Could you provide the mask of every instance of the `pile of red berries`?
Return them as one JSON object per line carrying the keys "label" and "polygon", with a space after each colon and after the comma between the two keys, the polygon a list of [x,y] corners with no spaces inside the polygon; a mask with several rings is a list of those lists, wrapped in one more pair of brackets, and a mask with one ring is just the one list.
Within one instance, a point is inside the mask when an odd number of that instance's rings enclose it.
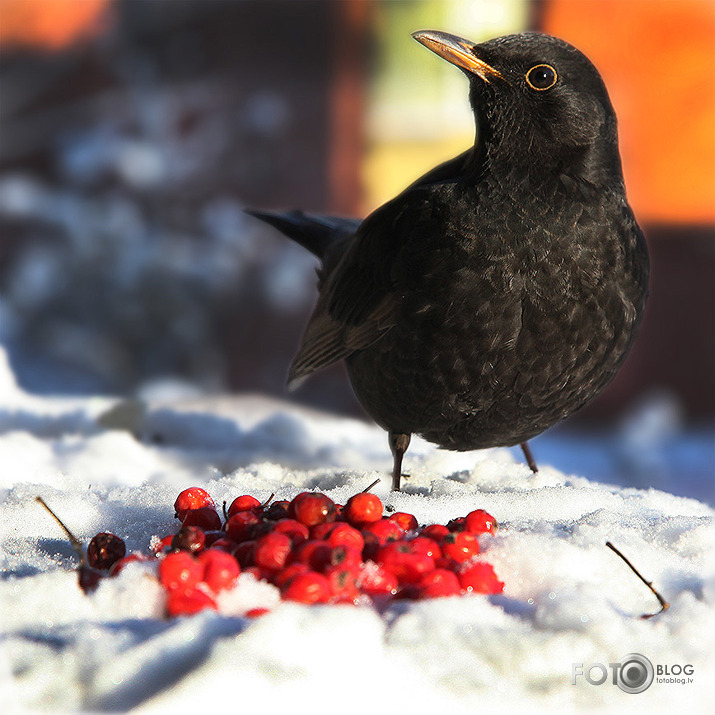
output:
{"label": "pile of red berries", "polygon": [[[484,594],[500,593],[504,586],[489,563],[479,558],[481,534],[494,534],[498,524],[492,516],[480,508],[445,525],[435,524],[420,528],[414,515],[400,511],[385,516],[382,501],[373,493],[361,492],[351,497],[343,507],[322,493],[302,492],[290,501],[269,501],[263,504],[248,494],[234,499],[221,517],[211,496],[198,486],[182,491],[174,504],[176,517],[183,523],[177,533],[155,541],[152,558],[158,558],[158,578],[167,592],[167,614],[172,615],[189,614],[208,608],[217,609],[217,594],[233,587],[242,572],[277,586],[283,599],[307,604],[372,602],[381,607],[394,599],[422,599],[471,593]],[[124,555],[116,540],[103,533],[93,539],[88,550],[89,566],[114,576],[129,561],[149,558],[139,554]],[[101,560],[91,544],[101,540]]]}

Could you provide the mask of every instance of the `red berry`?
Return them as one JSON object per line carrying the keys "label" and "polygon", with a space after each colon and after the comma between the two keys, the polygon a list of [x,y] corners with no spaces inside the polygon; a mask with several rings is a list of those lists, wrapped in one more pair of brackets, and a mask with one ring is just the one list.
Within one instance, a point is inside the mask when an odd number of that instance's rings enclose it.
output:
{"label": "red berry", "polygon": [[331,595],[331,589],[327,578],[323,575],[309,570],[308,572],[295,576],[282,591],[282,595],[285,600],[291,600],[306,604],[327,603]]}
{"label": "red berry", "polygon": [[94,536],[90,541],[87,548],[87,560],[90,567],[100,569],[109,569],[126,555],[126,548],[122,539],[111,533],[103,532]]}
{"label": "red berry", "polygon": [[217,604],[213,598],[202,590],[195,588],[175,588],[169,592],[167,602],[167,614],[171,616],[190,615],[206,609],[217,609]]}
{"label": "red berry", "polygon": [[340,545],[332,548],[330,559],[330,567],[335,566],[339,566],[344,569],[357,573],[362,563],[361,552],[351,547],[344,546]]}
{"label": "red berry", "polygon": [[375,560],[376,555],[380,547],[391,541],[395,541],[403,538],[404,534],[397,524],[387,519],[381,519],[381,520],[365,526],[361,531],[364,540],[363,555],[363,560]]}
{"label": "red berry", "polygon": [[298,575],[306,573],[311,570],[307,563],[295,562],[277,572],[273,572],[272,583],[281,589],[287,586],[290,581]]}
{"label": "red berry", "polygon": [[192,553],[196,553],[204,549],[206,542],[206,537],[203,530],[196,526],[183,526],[172,539],[171,544],[171,548],[175,550],[184,550]]}
{"label": "red berry", "polygon": [[260,518],[254,511],[243,511],[235,514],[227,521],[225,529],[227,537],[237,542],[251,539],[253,535],[254,527],[260,523]]}
{"label": "red berry", "polygon": [[440,524],[434,524],[426,527],[422,530],[420,535],[434,540],[440,545],[442,541],[451,531],[445,526]]}
{"label": "red berry", "polygon": [[354,526],[360,527],[378,521],[382,518],[383,510],[383,505],[379,497],[371,493],[361,492],[350,497],[342,512],[343,516],[348,523]]}
{"label": "red berry", "polygon": [[360,596],[359,590],[357,586],[356,573],[341,566],[331,566],[326,570],[325,575],[329,583],[333,598],[340,603],[356,603]]}
{"label": "red berry", "polygon": [[255,545],[254,556],[253,555],[255,565],[268,570],[280,570],[285,566],[292,549],[291,539],[286,534],[278,533],[268,533],[257,540]]}
{"label": "red berry", "polygon": [[168,554],[159,564],[159,579],[163,586],[169,590],[181,587],[182,589],[193,588],[202,580],[203,574],[203,567],[192,555],[185,551],[179,551]]}
{"label": "red berry", "polygon": [[250,618],[255,618],[260,617],[269,613],[271,613],[269,609],[261,607],[257,607],[247,611],[245,614],[245,617]]}
{"label": "red berry", "polygon": [[256,540],[262,536],[272,532],[274,529],[275,522],[266,521],[261,518],[258,524],[254,525],[251,529],[251,538]]}
{"label": "red berry", "polygon": [[466,564],[457,571],[457,577],[462,588],[468,592],[484,594],[497,594],[502,592],[505,584],[498,579],[491,564],[480,561],[476,561],[471,563]]}
{"label": "red berry", "polygon": [[450,532],[456,532],[461,531],[465,529],[465,517],[458,517],[453,519],[448,522],[447,527]]}
{"label": "red berry", "polygon": [[206,548],[210,548],[219,549],[225,551],[229,553],[233,553],[238,544],[234,541],[222,535],[221,537],[211,541],[207,538],[206,544]]}
{"label": "red berry", "polygon": [[299,545],[309,539],[310,533],[307,527],[298,521],[293,519],[288,518],[276,521],[272,528],[272,533],[282,533],[289,537],[293,546]]}
{"label": "red berry", "polygon": [[498,527],[497,521],[489,513],[482,509],[478,509],[469,513],[465,518],[465,529],[475,534],[488,533],[494,534]]}
{"label": "red berry", "polygon": [[309,527],[322,523],[335,521],[336,515],[336,506],[334,502],[325,495],[321,493],[304,492],[299,494],[290,502],[289,511],[289,515],[303,524]]}
{"label": "red berry", "polygon": [[329,534],[338,526],[339,522],[324,522],[310,527],[309,532],[309,538],[312,540],[326,540]]}
{"label": "red berry", "polygon": [[455,572],[460,568],[462,562],[457,561],[454,559],[443,556],[435,559],[435,566],[436,568],[449,570]]}
{"label": "red berry", "polygon": [[260,567],[256,566],[250,566],[243,569],[242,572],[244,574],[249,574],[257,580],[272,581],[273,575],[278,572],[272,571],[268,571]]}
{"label": "red berry", "polygon": [[237,544],[231,552],[234,557],[235,557],[242,568],[246,568],[255,565],[254,558],[256,540],[248,540]]}
{"label": "red berry", "polygon": [[335,524],[326,537],[326,541],[333,546],[346,546],[354,549],[361,553],[364,546],[364,538],[360,531],[346,523],[341,522]]}
{"label": "red berry", "polygon": [[152,537],[150,549],[156,554],[160,553],[164,551],[168,551],[171,547],[171,543],[175,535],[168,535],[160,539],[156,536]]}
{"label": "red berry", "polygon": [[419,525],[415,516],[409,513],[401,512],[394,512],[388,517],[388,520],[393,522],[399,526],[404,532],[417,530]]}
{"label": "red berry", "polygon": [[242,495],[233,500],[227,511],[227,518],[229,518],[238,512],[256,509],[260,510],[262,504],[255,497],[248,495]]}
{"label": "red berry", "polygon": [[176,517],[183,521],[187,511],[207,507],[215,508],[215,503],[208,493],[204,489],[197,487],[192,487],[181,492],[176,499],[174,506]]}
{"label": "red berry", "polygon": [[367,543],[369,537],[366,535],[370,534],[376,537],[379,544],[383,545],[390,541],[395,541],[403,538],[404,533],[398,525],[388,519],[381,519],[377,521],[366,525],[360,530]]}
{"label": "red berry", "polygon": [[102,578],[107,575],[102,571],[82,563],[78,568],[78,583],[80,587],[85,594],[93,592],[98,586]]}
{"label": "red berry", "polygon": [[222,523],[219,515],[213,507],[202,507],[187,511],[182,521],[182,526],[195,526],[206,531],[217,530],[221,529]]}
{"label": "red berry", "polygon": [[362,591],[372,597],[384,595],[394,595],[398,588],[398,580],[394,573],[385,567],[371,561],[363,562],[359,573],[358,580],[359,587]]}
{"label": "red berry", "polygon": [[377,554],[377,561],[395,574],[400,584],[417,583],[424,573],[431,571],[435,568],[435,563],[431,556],[413,551],[408,542],[403,541],[391,542],[380,548]]}
{"label": "red berry", "polygon": [[416,553],[423,553],[431,557],[436,560],[442,557],[442,552],[438,543],[430,538],[422,536],[417,536],[409,541],[412,551]]}
{"label": "red berry", "polygon": [[290,502],[283,500],[274,501],[265,508],[262,515],[264,519],[275,521],[289,517],[289,513],[288,513]]}
{"label": "red berry", "polygon": [[420,595],[424,598],[433,598],[459,595],[461,592],[461,587],[457,576],[452,571],[438,568],[422,576],[419,582]]}
{"label": "red berry", "polygon": [[325,541],[310,540],[298,546],[293,553],[293,561],[308,564],[313,571],[321,571],[328,566],[331,562],[333,547]]}
{"label": "red berry", "polygon": [[451,533],[445,537],[441,545],[443,556],[458,562],[463,562],[467,561],[479,553],[479,544],[478,537],[474,534],[467,531]]}
{"label": "red berry", "polygon": [[210,548],[215,542],[226,538],[226,533],[222,530],[210,530],[204,531],[205,543],[205,548]]}
{"label": "red berry", "polygon": [[150,559],[141,553],[133,552],[114,564],[110,570],[109,575],[113,577],[119,574],[128,563],[139,561],[146,561]]}
{"label": "red berry", "polygon": [[212,548],[204,551],[198,556],[198,561],[203,567],[203,580],[215,594],[222,590],[229,589],[234,585],[240,573],[240,568],[238,563],[235,558],[231,554],[221,550]]}

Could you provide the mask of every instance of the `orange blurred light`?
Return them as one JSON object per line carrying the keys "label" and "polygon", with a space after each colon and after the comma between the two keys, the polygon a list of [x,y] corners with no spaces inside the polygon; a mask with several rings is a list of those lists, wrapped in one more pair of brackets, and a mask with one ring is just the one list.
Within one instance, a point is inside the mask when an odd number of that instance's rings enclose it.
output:
{"label": "orange blurred light", "polygon": [[62,49],[80,39],[99,34],[103,29],[104,12],[112,0],[0,0],[0,47],[17,46],[23,45],[52,51]]}
{"label": "orange blurred light", "polygon": [[548,0],[543,29],[576,45],[594,62],[603,75],[619,119],[621,151],[629,200],[641,222],[715,223],[715,2],[708,0]]}

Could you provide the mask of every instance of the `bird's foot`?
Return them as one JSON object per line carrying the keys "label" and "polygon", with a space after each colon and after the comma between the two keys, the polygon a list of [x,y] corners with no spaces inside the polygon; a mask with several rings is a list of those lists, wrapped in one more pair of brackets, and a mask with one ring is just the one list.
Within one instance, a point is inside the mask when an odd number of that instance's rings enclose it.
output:
{"label": "bird's foot", "polygon": [[533,473],[537,473],[539,471],[530,448],[527,442],[519,443],[527,463],[529,467]]}
{"label": "bird's foot", "polygon": [[402,474],[402,460],[410,442],[411,434],[401,433],[389,432],[388,438],[391,451],[393,455],[392,487],[392,491],[400,491],[400,482]]}

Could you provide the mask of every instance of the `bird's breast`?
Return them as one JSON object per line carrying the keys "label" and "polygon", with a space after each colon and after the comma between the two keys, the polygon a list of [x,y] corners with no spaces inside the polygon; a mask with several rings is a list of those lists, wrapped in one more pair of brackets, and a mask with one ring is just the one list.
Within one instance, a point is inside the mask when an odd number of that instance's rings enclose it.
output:
{"label": "bird's breast", "polygon": [[600,210],[588,212],[580,205],[543,209],[539,216],[523,202],[492,205],[475,216],[464,211],[446,221],[441,239],[404,255],[396,279],[402,300],[396,325],[371,347],[349,358],[348,367],[357,396],[375,420],[388,430],[418,433],[450,449],[470,449],[499,444],[514,444],[534,436],[580,407],[610,380],[630,345],[643,298],[629,267],[626,230],[599,220]]}

